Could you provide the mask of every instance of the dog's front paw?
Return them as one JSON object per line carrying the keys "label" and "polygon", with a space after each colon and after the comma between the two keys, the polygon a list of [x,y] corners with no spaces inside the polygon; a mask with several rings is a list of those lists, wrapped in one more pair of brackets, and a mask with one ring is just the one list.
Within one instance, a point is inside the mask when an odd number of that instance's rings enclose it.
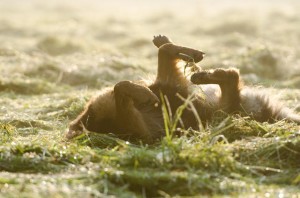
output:
{"label": "dog's front paw", "polygon": [[154,36],[153,42],[156,47],[158,47],[158,48],[167,43],[173,43],[167,36],[161,35],[157,35],[159,36]]}

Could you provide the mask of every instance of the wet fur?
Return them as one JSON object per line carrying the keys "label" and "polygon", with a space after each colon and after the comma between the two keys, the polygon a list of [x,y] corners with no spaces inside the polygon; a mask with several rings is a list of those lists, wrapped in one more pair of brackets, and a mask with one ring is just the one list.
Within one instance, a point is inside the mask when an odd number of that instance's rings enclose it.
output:
{"label": "wet fur", "polygon": [[[164,36],[158,36],[154,38],[153,42],[158,48],[158,67],[157,76],[154,83],[122,81],[118,83],[112,88],[105,89],[98,95],[90,100],[86,106],[85,110],[71,123],[67,134],[67,138],[71,138],[81,133],[85,127],[89,131],[104,133],[114,133],[121,138],[126,139],[136,139],[150,143],[165,135],[162,111],[162,97],[169,103],[172,114],[176,112],[177,108],[183,104],[184,100],[192,94],[193,98],[192,107],[197,110],[197,115],[193,112],[191,108],[186,108],[183,112],[179,126],[186,129],[191,128],[195,130],[199,129],[200,124],[196,116],[200,116],[201,124],[205,126],[213,117],[213,112],[221,110],[229,114],[238,113],[244,115],[249,115],[254,119],[262,122],[266,121],[271,122],[278,120],[285,119],[300,124],[300,116],[288,109],[283,107],[264,94],[254,91],[250,88],[243,88],[238,70],[233,68],[229,69],[219,69],[197,72],[192,75],[190,81],[186,78],[177,65],[178,62],[182,60],[187,61],[186,57],[191,57],[196,63],[202,60],[204,53],[200,51],[176,45],[168,38]],[[202,91],[198,91],[200,87]]]}

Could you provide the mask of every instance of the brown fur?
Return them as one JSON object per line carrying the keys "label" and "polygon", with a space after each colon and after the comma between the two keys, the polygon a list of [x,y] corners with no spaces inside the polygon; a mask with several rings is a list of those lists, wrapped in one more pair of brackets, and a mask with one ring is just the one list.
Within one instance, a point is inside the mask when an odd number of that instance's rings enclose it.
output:
{"label": "brown fur", "polygon": [[[89,102],[83,112],[71,123],[67,137],[71,138],[81,133],[84,127],[90,131],[105,133],[115,133],[120,137],[126,139],[139,139],[149,143],[165,135],[161,104],[162,102],[161,93],[168,101],[172,114],[184,103],[184,99],[188,98],[192,93],[193,82],[202,86],[205,98],[201,97],[196,93],[193,99],[192,105],[197,112],[196,116],[190,108],[186,108],[182,114],[180,127],[187,129],[191,128],[198,131],[200,125],[197,118],[198,115],[203,125],[207,124],[212,118],[213,112],[219,110],[229,113],[239,113],[243,112],[248,115],[259,121],[272,121],[278,119],[286,119],[300,123],[299,116],[291,112],[290,114],[273,104],[263,95],[252,95],[244,91],[240,78],[238,70],[234,69],[219,69],[207,71],[201,71],[193,74],[190,82],[184,75],[177,66],[178,61],[182,60],[187,61],[188,56],[196,62],[202,61],[204,53],[200,51],[176,45],[168,38],[164,36],[158,36],[154,38],[153,42],[158,48],[158,68],[156,80],[151,84],[135,83],[128,81],[123,81],[116,84],[113,89],[107,89]],[[217,84],[220,88],[220,95],[217,94],[218,90],[207,88],[206,92],[205,84]],[[259,103],[259,107],[253,107],[253,98]]]}

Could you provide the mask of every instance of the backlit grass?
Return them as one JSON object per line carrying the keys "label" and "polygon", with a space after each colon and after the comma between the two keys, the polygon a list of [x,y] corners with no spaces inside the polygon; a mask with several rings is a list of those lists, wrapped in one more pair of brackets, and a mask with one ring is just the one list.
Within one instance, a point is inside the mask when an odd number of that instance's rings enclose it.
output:
{"label": "backlit grass", "polygon": [[298,10],[299,3],[291,0],[286,2],[254,1],[245,7],[240,1],[211,3],[207,1],[185,1],[181,3],[176,2],[170,7],[170,2],[162,1],[143,2],[137,1],[118,1],[118,7],[109,2],[87,1],[74,1],[41,2],[30,0],[28,4],[19,2],[0,3],[0,167],[0,197],[177,197],[181,196],[232,197],[300,197],[300,127],[294,124],[281,121],[273,124],[256,122],[247,117],[217,115],[211,125],[198,131],[187,131],[181,138],[173,135],[174,127],[181,110],[171,118],[168,114],[168,108],[164,109],[167,133],[166,137],[152,145],[122,140],[111,134],[99,134],[87,132],[69,142],[63,137],[70,123],[83,109],[89,98],[101,89],[112,85],[121,80],[151,79],[156,73],[157,50],[151,43],[152,35],[165,34],[171,37],[177,43],[203,50],[207,55],[200,65],[205,68],[229,67],[234,66],[239,68],[245,83],[256,86],[265,86],[260,89],[282,100],[285,105],[300,112],[299,69],[300,34]]}

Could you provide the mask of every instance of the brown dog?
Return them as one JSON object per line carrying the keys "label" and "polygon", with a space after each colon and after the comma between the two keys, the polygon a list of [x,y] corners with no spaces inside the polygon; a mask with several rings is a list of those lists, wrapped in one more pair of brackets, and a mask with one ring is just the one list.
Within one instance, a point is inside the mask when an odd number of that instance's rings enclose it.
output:
{"label": "brown dog", "polygon": [[[107,89],[97,96],[91,99],[86,106],[85,110],[71,123],[67,134],[67,138],[71,138],[81,133],[85,127],[89,131],[104,133],[114,133],[120,137],[126,139],[132,138],[137,139],[150,143],[156,139],[165,135],[165,126],[163,116],[162,107],[168,106],[169,114],[174,115],[177,109],[184,104],[187,104],[185,100],[189,98],[190,102],[184,110],[178,123],[178,127],[186,129],[191,128],[197,131],[201,125],[206,125],[212,118],[213,112],[221,110],[227,113],[239,113],[252,116],[255,120],[263,122],[266,121],[271,122],[277,120],[284,119],[300,124],[300,116],[270,100],[266,95],[256,92],[248,88],[242,88],[242,85],[239,73],[237,69],[218,69],[194,73],[189,81],[177,66],[178,61],[191,59],[196,63],[202,60],[204,53],[200,51],[176,45],[171,40],[165,36],[156,36],[153,41],[154,45],[158,47],[158,65],[157,78],[151,85],[144,82],[135,83],[128,81],[123,81],[116,84],[113,88]],[[198,84],[201,89],[196,89],[194,84]]]}

